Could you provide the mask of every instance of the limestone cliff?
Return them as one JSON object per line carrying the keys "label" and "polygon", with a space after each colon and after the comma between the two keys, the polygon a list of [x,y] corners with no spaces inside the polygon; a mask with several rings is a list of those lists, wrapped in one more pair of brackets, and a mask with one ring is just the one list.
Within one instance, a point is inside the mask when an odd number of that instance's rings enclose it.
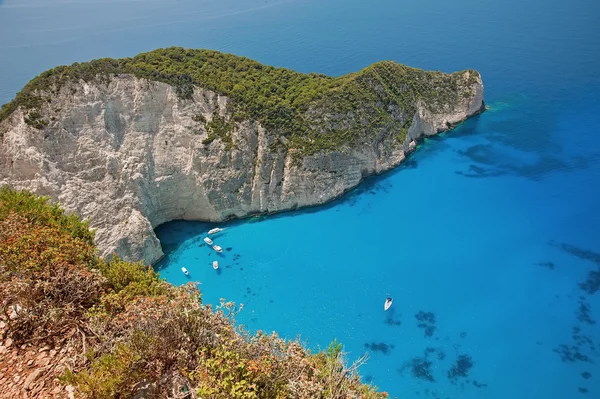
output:
{"label": "limestone cliff", "polygon": [[[113,253],[130,260],[142,259],[151,264],[162,256],[161,246],[153,231],[156,226],[174,219],[218,221],[260,213],[275,212],[328,202],[359,184],[366,176],[385,171],[401,163],[414,148],[419,137],[443,131],[483,110],[483,86],[479,74],[473,70],[448,75],[437,72],[406,83],[402,74],[394,79],[396,64],[387,62],[357,74],[337,86],[310,98],[302,108],[294,108],[299,133],[261,117],[259,112],[245,112],[238,93],[239,85],[229,91],[213,86],[210,90],[193,79],[182,96],[182,85],[166,83],[162,75],[151,81],[132,70],[119,70],[101,77],[88,78],[72,76],[49,88],[34,87],[36,103],[17,102],[3,108],[5,114],[0,123],[0,183],[46,195],[60,202],[64,208],[89,219],[96,231],[96,243],[105,257]],[[427,96],[398,97],[397,93],[409,93],[410,84],[426,86]],[[355,95],[353,83],[360,81],[361,92]],[[382,67],[391,72],[382,78]],[[440,87],[450,81],[449,89]]]}

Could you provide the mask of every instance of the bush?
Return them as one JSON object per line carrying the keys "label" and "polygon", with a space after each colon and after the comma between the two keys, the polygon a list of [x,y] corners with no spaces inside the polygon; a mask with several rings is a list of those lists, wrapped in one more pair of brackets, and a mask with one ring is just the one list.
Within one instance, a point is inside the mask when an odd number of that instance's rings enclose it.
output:
{"label": "bush", "polygon": [[235,315],[242,309],[231,302],[223,302],[215,309],[203,305],[198,287],[191,283],[181,287],[174,287],[161,280],[156,272],[140,263],[125,262],[116,258],[107,263],[96,256],[96,249],[91,242],[93,235],[83,230],[88,227],[44,198],[4,188],[0,191],[0,305],[7,321],[7,334],[18,344],[29,342],[59,346],[63,343],[86,356],[76,356],[62,377],[62,382],[75,385],[79,397],[98,399],[134,397],[142,381],[152,384],[155,397],[166,397],[182,390],[194,389],[204,398],[276,399],[283,398],[323,398],[340,399],[350,397],[380,399],[388,396],[361,382],[356,372],[358,364],[347,366],[340,344],[336,342],[326,351],[313,354],[296,341],[287,341],[274,334],[251,334],[235,325]]}
{"label": "bush", "polygon": [[168,288],[167,284],[159,278],[159,275],[153,271],[152,267],[145,266],[143,262],[126,262],[121,260],[115,256],[111,261],[106,263],[102,262],[100,266],[100,270],[102,274],[107,280],[108,292],[102,298],[99,308],[94,309],[94,311],[100,311],[110,315],[123,311],[128,304],[137,297],[158,296],[165,294]]}
{"label": "bush", "polygon": [[[422,101],[433,110],[451,107],[466,94],[472,95],[472,86],[480,76],[473,70],[448,75],[440,72],[430,72],[408,67],[389,61],[378,62],[359,72],[335,78],[319,74],[303,74],[288,69],[268,67],[247,58],[208,50],[192,50],[174,47],[139,54],[133,58],[117,59],[103,59],[54,68],[41,74],[26,85],[13,101],[3,106],[0,112],[0,122],[19,107],[30,111],[28,123],[42,129],[46,124],[41,107],[49,97],[58,92],[69,83],[81,80],[106,82],[113,75],[126,73],[153,81],[159,81],[172,85],[181,99],[191,99],[195,85],[229,97],[231,101],[232,120],[239,121],[250,119],[261,122],[263,126],[279,134],[297,137],[293,141],[302,154],[307,155],[323,150],[338,149],[359,143],[363,138],[376,134],[383,129],[392,129],[396,125],[410,124],[418,102]],[[206,145],[219,137],[223,140],[228,136],[214,133],[204,141]],[[226,142],[228,149],[233,147],[232,143]]]}
{"label": "bush", "polygon": [[135,341],[143,341],[144,337],[139,336],[127,344],[117,344],[113,351],[102,355],[92,361],[88,368],[76,374],[68,370],[63,378],[63,382],[76,385],[81,393],[86,397],[92,399],[111,399],[121,397],[127,397],[126,393],[131,392],[131,388],[137,383],[145,379],[146,373],[142,367],[136,367],[142,359],[138,352],[140,349],[135,347]]}
{"label": "bush", "polygon": [[10,189],[8,186],[0,187],[0,221],[4,220],[11,212],[13,212],[24,217],[30,222],[35,225],[53,227],[59,228],[60,232],[81,240],[89,245],[93,245],[94,239],[94,234],[89,228],[89,222],[81,222],[77,215],[68,215],[56,204],[51,204],[48,197],[41,197],[26,191],[17,191]]}
{"label": "bush", "polygon": [[214,114],[212,120],[206,124],[206,128],[208,133],[208,137],[203,140],[203,144],[208,144],[217,139],[221,139],[222,142],[226,144],[226,151],[234,147],[233,140],[231,134],[235,127],[235,122],[229,122],[223,117],[217,114]]}
{"label": "bush", "polygon": [[87,308],[97,302],[103,292],[104,278],[94,269],[98,263],[95,247],[81,239],[70,235],[56,226],[42,226],[34,224],[25,217],[12,212],[0,221],[0,309],[9,318],[8,333],[18,344],[27,341],[50,341],[55,337],[59,338],[71,328],[80,326],[80,321]]}

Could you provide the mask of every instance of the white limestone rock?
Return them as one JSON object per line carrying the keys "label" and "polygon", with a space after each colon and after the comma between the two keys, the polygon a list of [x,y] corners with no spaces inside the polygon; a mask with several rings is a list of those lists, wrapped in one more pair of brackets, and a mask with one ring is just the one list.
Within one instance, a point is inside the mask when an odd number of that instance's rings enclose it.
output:
{"label": "white limestone rock", "polygon": [[[286,150],[287,139],[264,129],[257,121],[248,120],[236,124],[232,136],[234,148],[228,149],[220,139],[204,145],[207,134],[204,123],[198,121],[198,114],[210,121],[215,113],[230,119],[227,98],[196,86],[192,100],[179,100],[174,88],[164,83],[154,82],[120,74],[106,83],[70,83],[54,97],[50,106],[56,115],[45,129],[39,130],[26,124],[22,110],[18,109],[8,118],[0,123],[0,185],[7,184],[18,189],[27,189],[60,202],[67,211],[75,212],[91,222],[91,227],[96,229],[96,242],[103,257],[115,253],[125,259],[155,263],[163,254],[153,228],[174,219],[218,221],[260,213],[275,212],[328,202],[356,186],[369,175],[386,171],[402,162],[408,152],[413,151],[420,136],[436,134],[480,111],[483,106],[483,86],[479,75],[471,85],[472,96],[458,98],[443,112],[433,112],[427,104],[419,103],[404,143],[396,143],[383,133],[372,142],[352,148],[347,146],[337,151],[320,153],[295,159],[292,151]],[[274,150],[273,141],[285,144]]]}

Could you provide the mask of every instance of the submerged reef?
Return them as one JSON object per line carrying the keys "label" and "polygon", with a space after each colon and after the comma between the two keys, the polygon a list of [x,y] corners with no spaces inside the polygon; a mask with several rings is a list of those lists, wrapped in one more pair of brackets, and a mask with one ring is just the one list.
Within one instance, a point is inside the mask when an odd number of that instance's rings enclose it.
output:
{"label": "submerged reef", "polygon": [[435,320],[435,315],[431,312],[420,311],[414,316],[418,322],[418,327],[423,329],[425,337],[432,337],[436,331]]}

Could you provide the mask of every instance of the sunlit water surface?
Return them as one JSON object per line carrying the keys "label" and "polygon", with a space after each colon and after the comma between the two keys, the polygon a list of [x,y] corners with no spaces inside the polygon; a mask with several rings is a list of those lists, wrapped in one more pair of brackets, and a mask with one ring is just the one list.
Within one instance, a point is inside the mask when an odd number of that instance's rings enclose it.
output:
{"label": "sunlit water surface", "polygon": [[[211,224],[173,221],[156,229],[167,256],[161,264],[161,275],[177,285],[189,281],[179,270],[185,265],[192,281],[200,281],[205,303],[214,303],[223,297],[246,305],[238,319],[252,330],[275,330],[289,339],[299,336],[312,348],[323,347],[337,337],[353,359],[367,352],[371,358],[361,371],[364,379],[401,398],[533,398],[556,399],[600,396],[600,328],[596,321],[600,307],[600,184],[599,107],[600,5],[588,0],[473,1],[413,0],[166,1],[0,0],[0,102],[7,102],[31,77],[52,66],[101,57],[121,57],[171,45],[229,51],[269,64],[336,75],[358,70],[377,60],[390,59],[417,67],[447,71],[475,68],[483,74],[489,110],[450,133],[428,140],[397,171],[366,181],[359,189],[329,206],[259,220],[251,219],[230,224],[215,241],[227,250],[219,257],[201,241]],[[382,304],[387,293],[394,297],[393,307],[385,313]],[[222,266],[217,273],[209,265],[217,258]]]}

